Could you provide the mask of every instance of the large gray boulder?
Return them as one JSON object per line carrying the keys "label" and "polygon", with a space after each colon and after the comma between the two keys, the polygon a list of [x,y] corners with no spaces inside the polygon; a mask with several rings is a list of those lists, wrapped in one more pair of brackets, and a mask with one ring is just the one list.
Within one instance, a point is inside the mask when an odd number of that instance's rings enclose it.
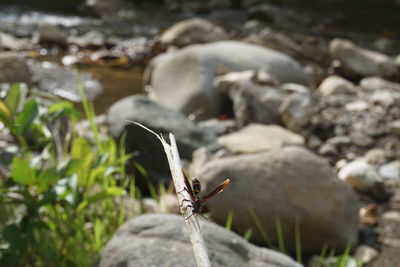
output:
{"label": "large gray boulder", "polygon": [[344,68],[350,73],[348,74],[354,74],[364,76],[371,76],[375,75],[385,77],[390,77],[398,75],[399,73],[396,66],[395,60],[381,53],[375,51],[364,49],[358,46],[352,42],[348,40],[342,39],[335,39],[331,41],[329,47],[329,51],[333,58],[338,60],[342,63]]}
{"label": "large gray boulder", "polygon": [[[187,233],[183,218],[177,215],[155,214],[146,214],[131,220],[122,225],[103,249],[101,256],[96,265],[98,267],[143,266],[155,266],[160,267],[164,266],[185,267],[196,266],[194,259],[193,251]],[[269,249],[258,247],[249,243],[238,235],[212,223],[201,221],[201,228],[212,266],[217,267],[235,266],[252,267],[270,266],[271,267],[301,267],[302,265],[295,262],[287,256]]]}
{"label": "large gray boulder", "polygon": [[208,44],[196,45],[189,46],[180,50],[160,55],[154,59],[146,71],[145,82],[150,85],[152,90],[150,96],[153,99],[166,106],[185,114],[198,113],[198,119],[202,119],[217,116],[221,109],[221,97],[217,92],[213,90],[213,83],[214,79],[217,75],[232,71],[255,70],[263,68],[282,82],[293,82],[303,84],[308,84],[308,77],[303,71],[299,63],[290,57],[277,51],[258,46],[235,41],[222,41]]}
{"label": "large gray boulder", "polygon": [[[277,235],[276,224],[279,219],[283,230],[283,236],[286,248],[293,252],[295,248],[295,238],[294,231],[296,222],[300,229],[302,248],[303,253],[320,253],[322,247],[326,244],[340,252],[350,243],[355,243],[357,239],[358,225],[358,202],[357,197],[351,189],[337,178],[325,161],[304,148],[297,146],[286,146],[279,149],[274,149],[264,152],[234,156],[223,158],[217,158],[198,165],[193,176],[202,177],[201,181],[204,186],[204,192],[208,191],[213,188],[224,179],[230,178],[231,182],[229,187],[221,194],[206,203],[216,222],[223,225],[230,211],[234,216],[232,229],[239,234],[244,234],[249,228],[256,229],[254,220],[249,214],[251,210],[256,214],[263,226],[272,244],[277,245]],[[252,237],[252,241],[265,244],[265,240],[257,230]]]}
{"label": "large gray boulder", "polygon": [[123,132],[126,131],[126,148],[128,153],[134,153],[134,159],[138,161],[149,173],[151,177],[159,181],[165,181],[169,179],[170,175],[169,166],[162,146],[158,139],[152,134],[142,128],[126,121],[134,121],[140,123],[149,128],[158,134],[162,134],[167,141],[169,133],[173,133],[176,139],[181,158],[190,160],[195,149],[212,144],[216,141],[216,136],[208,131],[200,129],[193,121],[191,121],[181,114],[171,109],[164,107],[142,95],[135,95],[126,97],[113,104],[108,111],[107,118],[108,123],[111,134],[116,138],[120,138]]}

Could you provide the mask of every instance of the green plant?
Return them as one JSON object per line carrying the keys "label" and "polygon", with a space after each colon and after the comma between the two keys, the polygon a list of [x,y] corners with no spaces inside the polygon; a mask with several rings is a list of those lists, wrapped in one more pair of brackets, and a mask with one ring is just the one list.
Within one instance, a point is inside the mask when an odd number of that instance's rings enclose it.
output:
{"label": "green plant", "polygon": [[267,246],[271,247],[271,243],[267,233],[264,226],[263,226],[261,221],[256,214],[253,209],[249,208],[248,211],[251,217],[257,228],[257,229],[260,233],[264,241],[266,242]]}
{"label": "green plant", "polygon": [[301,235],[299,221],[297,220],[295,220],[295,244],[296,260],[297,262],[302,263],[302,252],[301,239]]}
{"label": "green plant", "polygon": [[[0,266],[91,266],[98,256],[101,249],[117,228],[125,219],[125,203],[124,198],[128,189],[131,197],[135,198],[137,194],[133,179],[125,174],[125,165],[130,156],[125,154],[123,139],[119,145],[109,136],[101,138],[94,120],[93,106],[84,99],[85,113],[91,123],[91,129],[95,139],[95,146],[89,140],[76,134],[74,128],[78,113],[70,102],[61,101],[47,106],[37,98],[28,96],[23,86],[12,86],[4,99],[0,100],[0,120],[15,138],[21,149],[17,151],[11,163],[10,176],[0,181],[0,206],[2,211],[0,218],[3,227],[0,228]],[[56,124],[60,119],[71,123],[72,127],[66,127],[63,132],[54,130],[53,124]]]}
{"label": "green plant", "polygon": [[233,221],[233,213],[231,210],[228,215],[225,227],[225,229],[230,230],[231,230]]}
{"label": "green plant", "polygon": [[[351,249],[351,244],[347,245],[343,254],[335,255],[336,252],[335,249],[330,249],[329,256],[327,253],[329,248],[326,243],[321,250],[321,252],[317,260],[316,265],[318,267],[340,267],[355,266],[354,263],[359,267],[363,265],[362,263],[357,263],[355,259],[350,255]],[[295,257],[296,261],[302,264],[302,250],[301,239],[300,224],[298,220],[295,220],[294,225],[294,231]],[[278,245],[278,250],[283,253],[287,253],[285,249],[284,233],[282,225],[279,217],[275,217],[275,230],[276,238]],[[257,228],[268,247],[272,247],[269,241],[268,234],[261,221],[256,214],[253,209],[247,209],[250,215]],[[253,229],[249,228],[244,235],[245,240],[249,240],[251,238],[252,230]],[[227,223],[231,222],[228,215]]]}

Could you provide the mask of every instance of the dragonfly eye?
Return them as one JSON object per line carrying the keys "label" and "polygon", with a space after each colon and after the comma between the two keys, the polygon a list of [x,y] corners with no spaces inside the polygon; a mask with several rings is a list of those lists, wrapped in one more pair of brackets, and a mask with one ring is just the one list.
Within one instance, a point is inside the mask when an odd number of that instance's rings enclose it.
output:
{"label": "dragonfly eye", "polygon": [[200,193],[201,189],[201,185],[199,180],[195,178],[193,178],[192,181],[193,189],[193,193],[196,195]]}

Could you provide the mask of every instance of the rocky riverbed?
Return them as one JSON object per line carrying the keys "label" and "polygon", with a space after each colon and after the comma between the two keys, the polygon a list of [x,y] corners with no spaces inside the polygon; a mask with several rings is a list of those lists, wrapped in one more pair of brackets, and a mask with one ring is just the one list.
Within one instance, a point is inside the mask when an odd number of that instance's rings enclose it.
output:
{"label": "rocky riverbed", "polygon": [[[250,242],[262,246],[278,247],[280,238],[284,240],[286,253],[294,255],[296,251],[296,228],[301,230],[302,251],[310,260],[306,266],[319,266],[313,255],[319,255],[325,245],[341,253],[351,244],[353,258],[371,267],[390,267],[399,265],[400,234],[400,46],[394,13],[400,9],[395,3],[367,3],[301,4],[274,4],[267,1],[209,1],[205,3],[168,1],[161,6],[115,1],[115,17],[107,17],[102,8],[94,9],[99,17],[56,16],[51,13],[39,13],[39,20],[31,13],[22,12],[0,19],[0,80],[1,84],[23,82],[36,89],[79,103],[80,99],[78,80],[83,84],[88,96],[94,102],[100,121],[117,140],[126,131],[126,148],[146,170],[153,181],[168,184],[170,180],[169,169],[161,147],[153,136],[135,126],[126,124],[126,120],[136,121],[164,135],[172,132],[176,138],[185,169],[193,178],[199,176],[206,192],[224,179],[231,178],[231,184],[225,192],[207,203],[211,221],[223,226],[233,213],[232,230],[243,237],[251,230]],[[142,259],[143,264],[156,264],[168,259],[165,247],[172,247],[177,255],[168,264],[175,266],[187,266],[186,254],[181,254],[182,234],[175,226],[179,221],[172,215],[158,214],[136,218],[123,225],[104,250],[98,266],[113,266]],[[232,258],[240,266],[297,266],[294,261],[275,252],[254,246],[235,234],[227,232],[209,222],[204,224],[206,239],[210,236],[211,258],[219,266],[232,266]],[[160,213],[180,210],[173,196],[169,195],[163,202],[149,205],[149,211]],[[127,253],[127,249],[134,251],[137,244],[142,250],[136,255]],[[385,11],[386,16],[378,16],[368,8]],[[260,220],[268,237],[254,224]],[[158,259],[147,261],[147,255],[160,254]],[[9,143],[5,138],[0,148],[4,151]],[[277,235],[277,225],[283,229],[281,237]],[[129,248],[123,245],[125,241],[136,245]]]}

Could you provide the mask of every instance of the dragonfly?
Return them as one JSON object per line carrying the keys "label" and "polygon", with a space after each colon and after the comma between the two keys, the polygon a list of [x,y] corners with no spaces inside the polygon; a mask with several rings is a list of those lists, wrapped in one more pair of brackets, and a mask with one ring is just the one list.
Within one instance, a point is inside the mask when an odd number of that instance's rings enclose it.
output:
{"label": "dragonfly", "polygon": [[187,191],[189,194],[191,199],[183,199],[181,206],[182,207],[184,201],[191,203],[186,206],[184,212],[186,213],[187,208],[192,208],[192,214],[185,219],[189,219],[193,215],[200,214],[206,202],[207,201],[219,193],[223,192],[226,187],[230,184],[230,179],[227,179],[221,183],[213,190],[207,194],[202,197],[198,197],[201,191],[201,184],[199,180],[195,178],[192,179],[192,186],[190,183],[188,178],[182,170],[185,182],[185,188],[181,191]]}

